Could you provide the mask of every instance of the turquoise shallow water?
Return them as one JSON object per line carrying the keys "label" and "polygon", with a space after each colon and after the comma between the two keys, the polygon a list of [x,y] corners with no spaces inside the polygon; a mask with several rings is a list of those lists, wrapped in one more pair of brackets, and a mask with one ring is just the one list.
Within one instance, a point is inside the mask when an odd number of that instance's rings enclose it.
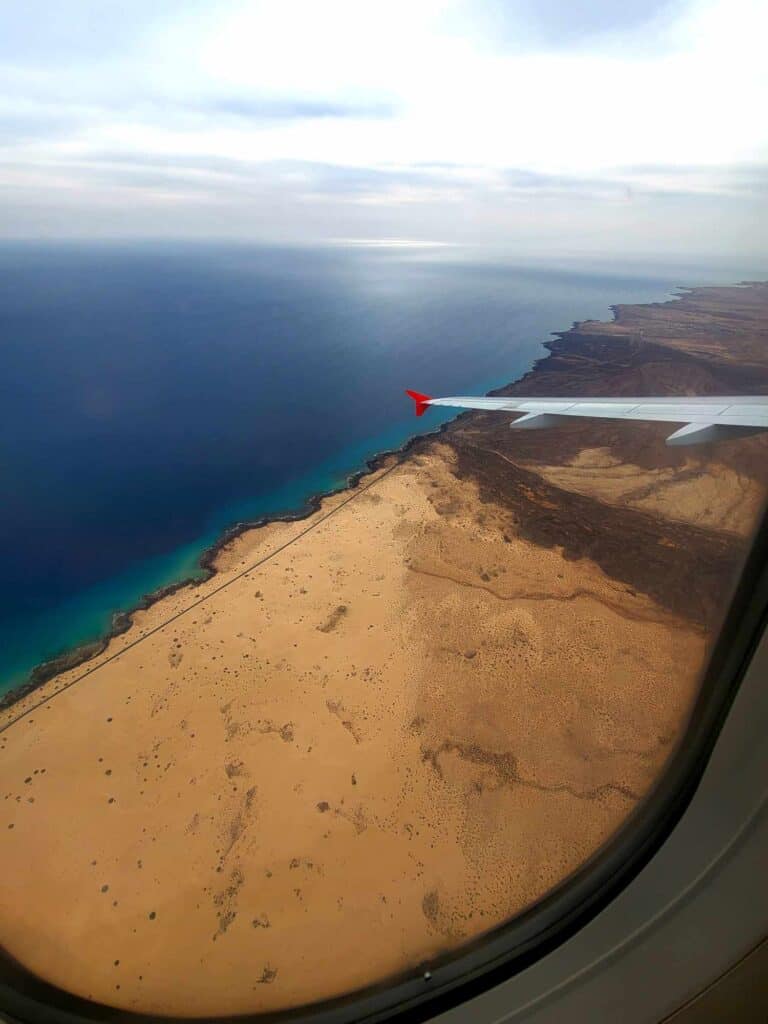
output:
{"label": "turquoise shallow water", "polygon": [[[19,644],[20,652],[15,662],[7,647],[1,658],[5,676],[0,693],[23,683],[31,669],[42,660],[64,650],[99,638],[109,631],[114,611],[131,609],[144,596],[179,580],[200,578],[203,574],[200,564],[201,555],[216,542],[224,530],[236,523],[255,521],[265,517],[300,513],[310,497],[343,488],[354,474],[364,468],[368,459],[381,452],[397,450],[414,436],[414,420],[409,418],[374,437],[350,445],[332,458],[268,495],[239,502],[222,511],[218,521],[196,539],[168,553],[138,562],[123,573],[83,590],[62,602],[54,615],[46,613],[36,622],[30,618],[24,625],[24,632],[34,636],[34,646],[25,643]],[[433,431],[456,415],[453,411],[438,412],[429,419],[429,426]],[[499,386],[506,381],[497,380],[482,386],[483,392]]]}
{"label": "turquoise shallow water", "polygon": [[415,420],[405,386],[433,393],[481,393],[522,376],[545,351],[541,343],[576,320],[609,317],[611,303],[665,301],[676,286],[761,276],[759,271],[728,268],[667,268],[659,266],[525,267],[388,253],[270,250],[239,247],[44,247],[0,246],[0,379],[6,383],[0,413],[0,663],[0,692],[19,684],[36,664],[70,647],[99,637],[109,628],[113,612],[134,606],[143,595],[200,572],[198,558],[232,523],[299,511],[310,495],[336,489],[378,452],[398,448],[416,433],[432,430],[455,415],[450,409]]}

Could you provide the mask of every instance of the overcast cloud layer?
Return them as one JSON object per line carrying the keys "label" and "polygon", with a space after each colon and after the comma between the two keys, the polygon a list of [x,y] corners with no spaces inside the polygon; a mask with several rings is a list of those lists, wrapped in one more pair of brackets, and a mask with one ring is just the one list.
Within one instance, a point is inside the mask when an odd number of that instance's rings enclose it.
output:
{"label": "overcast cloud layer", "polygon": [[694,253],[709,249],[763,259],[768,251],[768,63],[764,56],[768,11],[764,0],[632,0],[577,3],[572,0],[208,0],[66,0],[0,0],[0,232],[7,237],[206,237],[298,242],[398,238],[470,244],[490,242],[519,250]]}

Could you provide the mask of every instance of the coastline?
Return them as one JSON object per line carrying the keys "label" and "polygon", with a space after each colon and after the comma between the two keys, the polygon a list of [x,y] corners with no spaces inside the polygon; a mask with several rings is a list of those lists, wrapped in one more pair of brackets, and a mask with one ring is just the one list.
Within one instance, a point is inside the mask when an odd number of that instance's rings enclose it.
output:
{"label": "coastline", "polygon": [[[221,530],[217,538],[203,550],[196,560],[201,573],[197,576],[186,576],[148,592],[127,608],[113,611],[111,626],[96,639],[68,647],[58,654],[35,665],[29,672],[27,678],[0,695],[0,713],[7,710],[59,675],[78,667],[104,653],[111,641],[127,632],[133,624],[136,613],[145,611],[164,599],[183,589],[195,590],[217,574],[216,561],[222,550],[245,533],[275,524],[300,522],[308,519],[320,509],[324,500],[354,490],[362,479],[376,472],[393,456],[403,456],[425,439],[438,437],[457,421],[469,416],[471,412],[464,412],[428,431],[411,436],[399,447],[380,450],[366,459],[363,466],[349,474],[344,482],[333,488],[312,492],[306,497],[302,506],[294,512],[269,514],[250,520],[237,521]],[[535,361],[525,373],[514,381],[489,390],[487,394],[499,394],[532,376],[538,365],[551,357],[549,352]],[[551,343],[547,340],[540,344],[548,350]],[[576,327],[579,321],[574,321],[572,327]]]}
{"label": "coastline", "polygon": [[426,433],[414,435],[398,448],[378,452],[365,461],[365,467],[355,471],[339,487],[310,494],[300,509],[292,513],[268,515],[252,520],[237,522],[224,529],[213,543],[203,550],[198,559],[198,565],[203,572],[200,576],[183,578],[163,586],[144,595],[128,609],[112,612],[112,626],[97,639],[68,648],[60,654],[37,665],[31,670],[27,680],[12,688],[0,696],[0,712],[7,710],[62,673],[72,670],[105,652],[111,641],[127,632],[134,623],[136,613],[145,611],[164,599],[184,589],[195,590],[212,579],[217,573],[216,560],[225,548],[244,534],[275,524],[303,522],[320,510],[325,499],[334,497],[354,490],[362,479],[378,471],[391,457],[405,455],[423,439],[440,436],[452,422],[469,413],[462,414]]}
{"label": "coastline", "polygon": [[[111,641],[128,631],[133,624],[137,612],[145,611],[163,599],[183,589],[195,589],[216,575],[216,561],[222,550],[245,533],[276,523],[302,522],[318,511],[325,499],[354,490],[363,478],[377,471],[390,457],[405,455],[425,439],[438,437],[455,429],[455,425],[475,415],[471,412],[463,412],[432,430],[412,436],[400,447],[375,453],[339,487],[310,494],[300,509],[292,513],[270,515],[234,523],[223,530],[215,541],[202,551],[197,561],[203,575],[179,579],[146,594],[130,607],[113,612],[111,627],[96,639],[65,649],[59,654],[34,666],[25,680],[0,695],[0,712],[5,711],[57,676],[80,666],[105,652]],[[585,329],[597,325],[622,329],[625,312],[640,308],[668,309],[708,290],[742,288],[764,284],[756,281],[742,281],[733,285],[675,286],[672,299],[638,305],[614,304],[609,305],[611,321],[573,321],[568,330],[552,332],[553,337],[540,343],[547,351],[521,377],[488,391],[489,395],[526,394],[549,369],[553,359],[578,355],[578,349],[583,340]],[[547,381],[548,391],[557,395],[557,384]],[[569,393],[567,374],[561,383],[563,393]],[[764,388],[768,392],[768,373]],[[598,386],[595,393],[602,393]]]}
{"label": "coastline", "polygon": [[[14,880],[14,902],[0,909],[0,945],[17,965],[76,996],[157,1016],[210,1016],[285,1009],[353,993],[417,971],[503,925],[567,878],[614,835],[660,778],[696,704],[702,670],[768,488],[765,436],[685,451],[665,447],[666,424],[576,421],[552,432],[510,433],[506,416],[469,412],[410,442],[406,456],[377,456],[381,468],[327,499],[304,521],[277,522],[218,539],[208,580],[154,602],[86,670],[66,670],[1,717],[5,800],[0,806],[3,873]],[[583,322],[550,343],[549,354],[513,388],[587,394],[594,385],[625,394],[669,386],[714,393],[740,378],[740,359],[768,339],[768,285],[747,296],[735,288],[680,304],[617,311],[622,322]],[[332,961],[323,939],[335,935]]]}

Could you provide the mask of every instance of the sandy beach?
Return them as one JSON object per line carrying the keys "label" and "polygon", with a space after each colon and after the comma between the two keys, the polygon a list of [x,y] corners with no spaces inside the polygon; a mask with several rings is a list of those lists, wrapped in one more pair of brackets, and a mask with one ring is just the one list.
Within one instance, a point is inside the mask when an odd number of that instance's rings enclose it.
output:
{"label": "sandy beach", "polygon": [[[541,897],[605,843],[654,784],[686,726],[710,645],[765,500],[768,472],[764,437],[684,450],[665,448],[666,425],[585,421],[531,434],[509,432],[509,417],[472,413],[414,444],[405,456],[387,456],[351,490],[327,498],[308,519],[247,530],[220,549],[211,580],[176,591],[134,615],[132,625],[95,658],[53,678],[0,714],[1,821],[0,867],[6,882],[0,902],[0,943],[21,965],[68,991],[115,1007],[195,1017],[288,1008],[358,990],[411,970],[502,923]],[[618,308],[613,324],[580,323],[549,346],[552,354],[506,393],[570,394],[768,392],[768,285],[745,288],[698,289],[671,303]]]}

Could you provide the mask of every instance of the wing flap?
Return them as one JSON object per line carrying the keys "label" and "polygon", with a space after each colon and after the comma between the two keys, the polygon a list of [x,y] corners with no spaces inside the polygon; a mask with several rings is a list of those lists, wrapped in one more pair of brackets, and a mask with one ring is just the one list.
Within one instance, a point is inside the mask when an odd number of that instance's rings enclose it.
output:
{"label": "wing flap", "polygon": [[666,444],[670,446],[681,446],[704,443],[710,443],[753,435],[767,428],[719,423],[691,423],[674,432],[666,438]]}

